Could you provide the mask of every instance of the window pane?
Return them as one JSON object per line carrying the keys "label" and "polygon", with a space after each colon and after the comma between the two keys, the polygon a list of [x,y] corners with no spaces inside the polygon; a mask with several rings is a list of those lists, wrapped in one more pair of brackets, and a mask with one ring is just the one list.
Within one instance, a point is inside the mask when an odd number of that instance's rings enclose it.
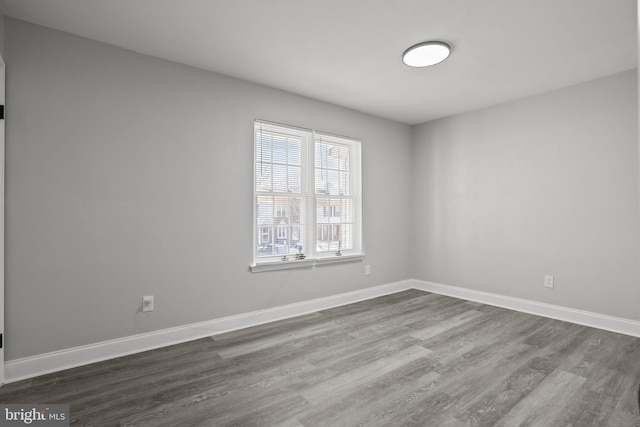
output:
{"label": "window pane", "polygon": [[324,143],[321,142],[316,144],[316,163],[315,184],[316,194],[349,195],[351,190],[349,181],[351,177],[348,172],[350,168],[350,148],[345,145]]}
{"label": "window pane", "polygon": [[339,173],[336,171],[332,170],[328,170],[327,172],[326,170],[327,176],[328,190],[328,194],[334,195],[338,195],[340,194],[339,183]]}
{"label": "window pane", "polygon": [[334,241],[340,241],[342,240],[341,233],[341,225],[337,224],[331,226],[331,239]]}
{"label": "window pane", "polygon": [[287,192],[287,166],[274,164],[273,167],[273,191],[278,192]]}
{"label": "window pane", "polygon": [[339,199],[336,203],[334,207],[333,218],[334,222],[341,222],[341,216],[343,200]]}
{"label": "window pane", "polygon": [[293,224],[291,227],[291,237],[289,243],[289,249],[288,247],[289,254],[300,254],[304,253],[304,249],[303,245],[304,239],[303,227],[298,224]]}
{"label": "window pane", "polygon": [[352,223],[353,221],[353,204],[352,200],[348,199],[342,199],[341,203],[340,222],[345,223]]}
{"label": "window pane", "polygon": [[319,198],[321,199],[317,199],[316,206],[316,221],[318,224],[327,223],[329,222],[330,214],[330,206],[329,199]]}
{"label": "window pane", "polygon": [[303,199],[299,197],[290,197],[289,200],[289,204],[288,215],[291,223],[295,223],[302,224],[304,219],[303,204]]}
{"label": "window pane", "polygon": [[274,248],[273,245],[274,236],[273,229],[274,207],[274,202],[273,197],[257,197],[257,227],[258,233],[256,253],[260,257],[272,256]]}
{"label": "window pane", "polygon": [[277,238],[276,243],[280,243],[278,244],[284,243],[283,240],[286,240],[288,235],[288,218],[283,218],[278,221],[277,232]]}
{"label": "window pane", "polygon": [[288,219],[289,205],[289,198],[285,196],[273,196],[274,212],[273,224],[278,224],[281,219]]}
{"label": "window pane", "polygon": [[301,141],[298,139],[291,139],[291,137],[288,141],[288,163],[294,165],[301,165]]}
{"label": "window pane", "polygon": [[286,137],[279,135],[273,135],[273,161],[280,163],[286,163],[287,159],[287,150]]}
{"label": "window pane", "polygon": [[316,143],[315,148],[315,167],[318,168],[326,168],[326,161],[327,155],[326,148],[326,144],[318,143]]}
{"label": "window pane", "polygon": [[300,197],[276,196],[259,196],[258,201],[258,236],[257,257],[278,257],[301,254],[304,249],[304,199]]}
{"label": "window pane", "polygon": [[327,155],[328,153],[327,167],[333,169],[340,169],[341,166],[340,145],[327,145]]}
{"label": "window pane", "polygon": [[256,249],[256,255],[259,257],[267,257],[277,255],[275,251],[275,247],[272,243],[273,237],[273,227],[261,227],[258,240],[258,245]]}
{"label": "window pane", "polygon": [[350,195],[350,182],[349,184],[350,177],[349,173],[344,172],[340,172],[340,176],[339,178],[340,182],[339,189],[339,193],[342,195]]}
{"label": "window pane", "polygon": [[339,149],[340,166],[339,169],[345,171],[349,171],[350,169],[350,151],[349,147],[344,146],[340,146]]}
{"label": "window pane", "polygon": [[259,227],[273,224],[274,211],[273,210],[273,197],[265,196],[258,196],[257,199],[257,224]]}
{"label": "window pane", "polygon": [[288,166],[288,191],[294,193],[301,193],[301,168],[296,166]]}
{"label": "window pane", "polygon": [[256,160],[263,162],[271,162],[271,134],[258,131],[256,134]]}
{"label": "window pane", "polygon": [[316,246],[316,250],[319,252],[327,252],[330,250],[329,246],[330,242],[329,235],[329,225],[320,225],[317,227]]}
{"label": "window pane", "polygon": [[341,250],[350,250],[354,249],[354,244],[353,225],[349,224],[342,224],[341,227],[341,239],[342,245]]}
{"label": "window pane", "polygon": [[327,174],[326,170],[320,169],[316,169],[315,176],[315,186],[316,194],[328,194],[328,187]]}
{"label": "window pane", "polygon": [[271,163],[256,163],[256,190],[261,191],[271,191],[272,187],[272,176]]}

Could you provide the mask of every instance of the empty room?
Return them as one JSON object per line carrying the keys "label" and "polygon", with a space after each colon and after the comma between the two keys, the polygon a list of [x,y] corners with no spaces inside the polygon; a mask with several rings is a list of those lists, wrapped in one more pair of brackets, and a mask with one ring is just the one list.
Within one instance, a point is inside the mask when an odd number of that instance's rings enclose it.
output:
{"label": "empty room", "polygon": [[0,425],[155,426],[640,426],[640,171],[638,95],[638,13],[636,0],[397,0],[301,1],[291,0],[0,0],[0,129],[2,225],[0,235]]}

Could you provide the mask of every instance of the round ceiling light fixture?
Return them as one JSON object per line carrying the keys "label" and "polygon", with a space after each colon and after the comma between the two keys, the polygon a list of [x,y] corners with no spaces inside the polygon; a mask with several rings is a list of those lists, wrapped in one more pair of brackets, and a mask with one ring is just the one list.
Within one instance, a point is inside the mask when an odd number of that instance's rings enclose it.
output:
{"label": "round ceiling light fixture", "polygon": [[429,41],[427,42],[419,43],[409,48],[403,53],[402,57],[405,64],[412,67],[425,67],[437,64],[447,59],[450,54],[451,50],[450,46],[446,43],[438,41]]}

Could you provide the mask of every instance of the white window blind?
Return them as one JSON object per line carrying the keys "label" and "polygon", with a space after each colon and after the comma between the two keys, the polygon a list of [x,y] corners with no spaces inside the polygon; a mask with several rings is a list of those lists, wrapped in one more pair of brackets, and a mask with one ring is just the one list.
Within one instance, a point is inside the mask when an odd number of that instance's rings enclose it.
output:
{"label": "white window blind", "polygon": [[257,121],[254,127],[255,147],[254,190],[255,198],[254,231],[254,266],[266,263],[285,263],[315,260],[361,254],[360,141],[297,128]]}

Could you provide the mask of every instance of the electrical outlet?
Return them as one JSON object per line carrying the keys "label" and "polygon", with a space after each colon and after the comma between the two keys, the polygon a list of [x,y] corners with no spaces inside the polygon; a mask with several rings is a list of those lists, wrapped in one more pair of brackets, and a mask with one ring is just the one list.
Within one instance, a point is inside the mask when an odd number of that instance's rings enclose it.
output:
{"label": "electrical outlet", "polygon": [[142,309],[143,312],[149,312],[154,310],[154,297],[152,296],[143,296]]}
{"label": "electrical outlet", "polygon": [[548,288],[554,288],[554,276],[550,275],[545,275],[544,278],[544,286]]}
{"label": "electrical outlet", "polygon": [[370,275],[371,273],[371,265],[366,265],[365,268],[365,275]]}

